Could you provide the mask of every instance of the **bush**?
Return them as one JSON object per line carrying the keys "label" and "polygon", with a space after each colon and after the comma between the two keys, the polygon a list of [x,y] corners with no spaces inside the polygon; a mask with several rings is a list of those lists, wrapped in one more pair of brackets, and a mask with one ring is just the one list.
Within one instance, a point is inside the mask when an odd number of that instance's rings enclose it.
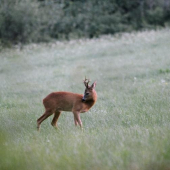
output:
{"label": "bush", "polygon": [[135,1],[127,0],[57,0],[0,0],[0,43],[5,44],[10,43],[14,44],[19,43],[23,44],[24,43],[46,41],[53,39],[65,39],[85,37],[94,38],[92,37],[97,37],[103,34],[114,34],[118,32],[122,32],[135,30],[139,30],[145,28],[152,28],[156,26],[164,26],[165,22],[168,23],[170,20],[170,15],[168,3],[166,6],[166,11],[165,8],[164,1],[154,1],[154,3],[148,0]]}
{"label": "bush", "polygon": [[164,26],[165,19],[164,18],[164,12],[162,8],[158,7],[157,7],[153,10],[151,10],[147,11],[147,20],[149,24],[154,25],[159,25]]}
{"label": "bush", "polygon": [[5,1],[5,0],[0,2],[0,38],[3,43],[7,43],[9,42],[14,43],[14,44],[19,42],[24,43],[35,41],[38,41],[39,37],[40,24],[38,20],[38,11],[37,13],[38,7],[38,3],[34,2],[27,0],[19,0],[21,1],[13,0],[9,0]]}

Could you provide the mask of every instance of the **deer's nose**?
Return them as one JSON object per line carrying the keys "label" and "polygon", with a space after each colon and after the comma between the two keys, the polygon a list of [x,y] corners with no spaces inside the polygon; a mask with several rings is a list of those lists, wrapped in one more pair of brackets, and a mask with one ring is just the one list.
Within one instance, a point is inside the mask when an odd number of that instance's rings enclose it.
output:
{"label": "deer's nose", "polygon": [[82,101],[84,102],[85,101],[85,97],[83,95]]}

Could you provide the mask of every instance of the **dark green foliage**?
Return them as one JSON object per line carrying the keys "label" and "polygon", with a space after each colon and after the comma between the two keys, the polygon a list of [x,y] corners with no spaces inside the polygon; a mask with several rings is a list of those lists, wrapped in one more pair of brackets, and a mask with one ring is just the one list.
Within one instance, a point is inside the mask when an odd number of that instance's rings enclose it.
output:
{"label": "dark green foliage", "polygon": [[33,42],[48,41],[51,39],[65,39],[85,37],[91,38],[96,37],[103,34],[113,34],[118,32],[122,32],[135,30],[139,30],[145,28],[153,28],[159,26],[164,26],[166,22],[169,22],[170,18],[170,0],[158,0],[154,1],[146,0],[137,0],[135,1],[127,0],[65,0],[0,0],[0,43],[24,43]]}
{"label": "dark green foliage", "polygon": [[6,0],[8,1],[2,1],[0,2],[1,6],[0,7],[0,38],[3,43],[7,43],[9,41],[13,43],[15,43],[22,42],[20,43],[28,42],[32,40],[35,41],[35,39],[38,38],[32,35],[38,32],[37,27],[38,22],[37,19],[37,15],[36,11],[31,8],[35,8],[35,4],[32,2],[24,0],[20,1],[10,0]]}
{"label": "dark green foliage", "polygon": [[160,68],[159,73],[162,74],[170,73],[170,69],[166,68],[168,69],[161,69]]}
{"label": "dark green foliage", "polygon": [[163,26],[165,21],[164,20],[164,13],[162,8],[158,7],[153,10],[151,10],[147,11],[147,20],[149,24],[154,25],[159,25]]}

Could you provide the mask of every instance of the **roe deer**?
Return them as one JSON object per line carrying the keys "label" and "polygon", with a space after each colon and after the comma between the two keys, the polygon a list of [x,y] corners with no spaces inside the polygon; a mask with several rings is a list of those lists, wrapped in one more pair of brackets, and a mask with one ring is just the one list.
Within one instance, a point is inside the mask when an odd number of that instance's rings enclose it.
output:
{"label": "roe deer", "polygon": [[46,118],[47,118],[53,114],[54,114],[53,121],[52,119],[51,125],[55,127],[57,127],[57,122],[60,115],[62,111],[72,111],[74,116],[74,121],[76,126],[79,125],[82,129],[82,123],[80,117],[80,113],[82,113],[86,112],[94,105],[97,100],[97,94],[95,90],[96,82],[95,82],[90,86],[87,84],[90,82],[89,80],[85,78],[84,82],[85,88],[85,90],[84,95],[80,94],[73,93],[69,92],[54,92],[50,93],[47,97],[43,99],[43,103],[45,108],[45,113],[38,119],[37,120],[37,128],[39,131],[40,125]]}

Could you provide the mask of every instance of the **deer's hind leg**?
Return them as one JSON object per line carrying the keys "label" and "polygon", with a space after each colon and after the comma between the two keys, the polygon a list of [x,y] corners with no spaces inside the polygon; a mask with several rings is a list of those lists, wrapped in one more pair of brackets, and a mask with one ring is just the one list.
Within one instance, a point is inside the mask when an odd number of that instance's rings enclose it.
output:
{"label": "deer's hind leg", "polygon": [[51,124],[52,126],[57,127],[57,122],[59,117],[61,113],[61,111],[56,110],[52,121]]}
{"label": "deer's hind leg", "polygon": [[37,120],[37,128],[39,131],[40,125],[45,119],[46,119],[53,114],[53,110],[49,110],[47,109],[43,115],[39,118]]}

